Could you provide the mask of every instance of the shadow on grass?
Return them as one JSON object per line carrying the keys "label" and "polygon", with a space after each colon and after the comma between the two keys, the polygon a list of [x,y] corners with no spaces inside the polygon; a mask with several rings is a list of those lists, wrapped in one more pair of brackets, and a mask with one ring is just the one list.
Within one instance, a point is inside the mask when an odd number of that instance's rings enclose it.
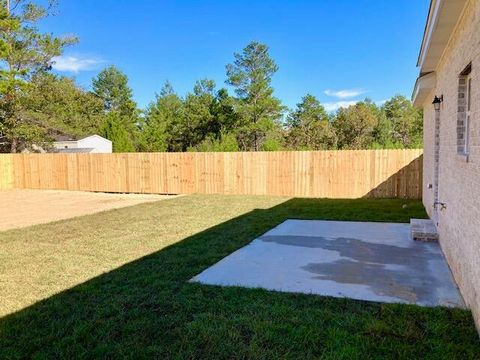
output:
{"label": "shadow on grass", "polygon": [[470,313],[462,310],[441,308],[422,308],[414,306],[370,303],[344,299],[270,292],[258,289],[226,288],[187,283],[190,278],[288,218],[313,219],[408,222],[410,217],[424,217],[424,211],[419,202],[408,202],[408,210],[402,209],[403,200],[328,200],[294,199],[266,210],[255,210],[187,238],[158,252],[144,257],[0,319],[0,358],[287,358],[425,358],[473,359],[480,357],[480,347]]}

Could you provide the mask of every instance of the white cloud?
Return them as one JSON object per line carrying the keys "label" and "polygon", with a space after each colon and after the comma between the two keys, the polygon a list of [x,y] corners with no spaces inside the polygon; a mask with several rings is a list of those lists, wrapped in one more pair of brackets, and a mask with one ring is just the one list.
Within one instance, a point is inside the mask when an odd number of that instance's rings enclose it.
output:
{"label": "white cloud", "polygon": [[337,101],[339,102],[334,102],[324,103],[323,105],[326,111],[331,112],[338,110],[340,108],[346,108],[350,106],[354,105],[359,101]]}
{"label": "white cloud", "polygon": [[92,70],[96,69],[98,65],[102,64],[103,62],[102,60],[91,58],[81,58],[73,56],[59,56],[52,58],[53,62],[54,62],[52,66],[55,70],[63,72],[70,72],[77,73],[81,71],[85,71]]}
{"label": "white cloud", "polygon": [[332,97],[335,97],[341,99],[346,99],[356,97],[365,93],[365,91],[356,89],[346,89],[337,91],[330,90],[326,90],[324,91],[325,95]]}

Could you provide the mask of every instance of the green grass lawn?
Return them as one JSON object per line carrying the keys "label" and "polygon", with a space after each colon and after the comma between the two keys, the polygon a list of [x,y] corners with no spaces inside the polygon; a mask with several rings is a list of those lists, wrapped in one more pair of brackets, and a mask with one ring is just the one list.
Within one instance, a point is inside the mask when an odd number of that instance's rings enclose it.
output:
{"label": "green grass lawn", "polygon": [[0,358],[36,358],[40,359],[77,358],[226,358],[239,358],[408,359],[480,359],[480,345],[470,312],[464,310],[375,303],[307,295],[270,292],[258,289],[226,288],[189,283],[190,278],[288,218],[406,222],[412,217],[425,217],[421,202],[398,200],[328,200],[230,196],[186,196],[28,228],[0,233]]}

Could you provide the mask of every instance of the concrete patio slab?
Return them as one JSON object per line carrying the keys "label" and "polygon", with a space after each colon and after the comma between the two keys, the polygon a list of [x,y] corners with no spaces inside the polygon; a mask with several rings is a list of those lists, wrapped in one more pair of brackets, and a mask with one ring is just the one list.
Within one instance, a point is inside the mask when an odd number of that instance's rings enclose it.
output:
{"label": "concrete patio slab", "polygon": [[424,306],[466,307],[453,279],[438,243],[415,242],[411,238],[409,224],[292,220],[287,220],[246,246],[233,253],[192,279],[191,281],[214,285],[236,286],[339,297],[346,297],[361,300],[384,302],[416,304]]}

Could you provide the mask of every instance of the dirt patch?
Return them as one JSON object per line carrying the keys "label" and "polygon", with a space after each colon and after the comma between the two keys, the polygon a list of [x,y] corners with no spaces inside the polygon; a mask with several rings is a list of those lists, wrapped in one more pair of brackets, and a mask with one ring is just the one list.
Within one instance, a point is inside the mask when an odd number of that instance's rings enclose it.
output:
{"label": "dirt patch", "polygon": [[119,208],[131,206],[147,202],[151,202],[171,198],[173,196],[134,194],[118,194],[71,191],[43,190],[9,190],[0,192],[0,231],[46,223],[99,212]]}

